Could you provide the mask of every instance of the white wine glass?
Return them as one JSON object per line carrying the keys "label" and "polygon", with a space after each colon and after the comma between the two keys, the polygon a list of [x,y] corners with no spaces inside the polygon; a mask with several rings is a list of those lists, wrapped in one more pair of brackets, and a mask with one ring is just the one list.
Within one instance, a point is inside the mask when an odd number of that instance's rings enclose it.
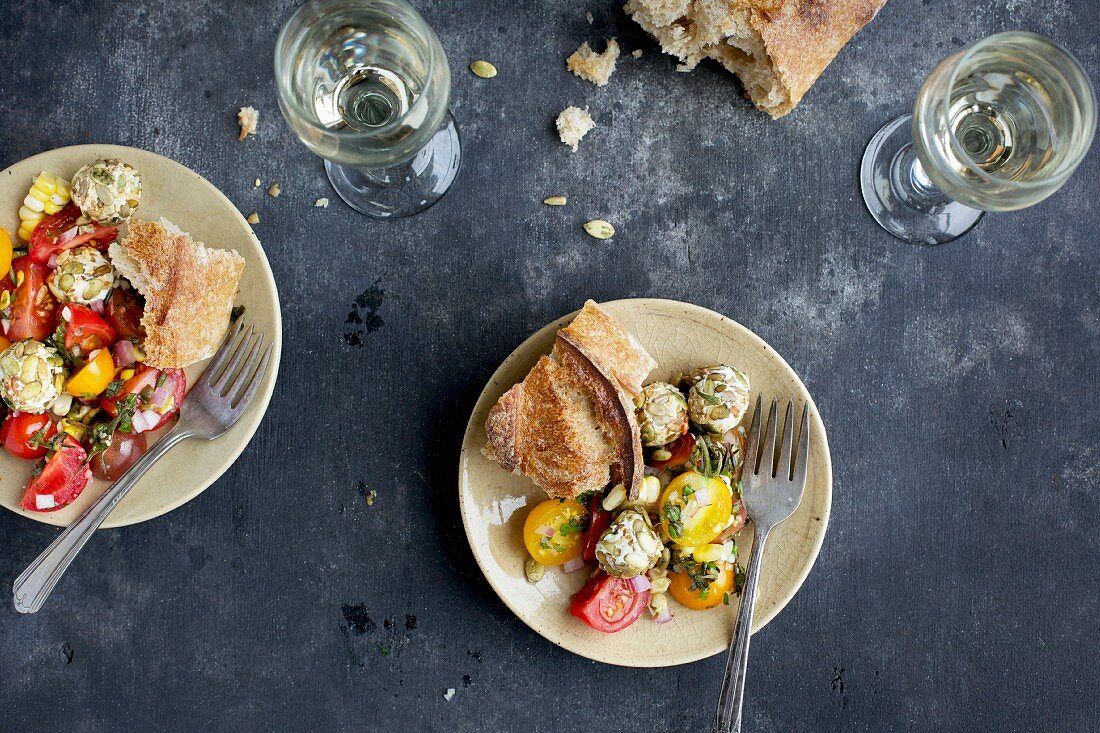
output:
{"label": "white wine glass", "polygon": [[942,61],[923,84],[911,114],[892,121],[877,132],[865,149],[861,169],[861,188],[867,208],[880,225],[897,238],[916,244],[938,244],[953,240],[973,228],[985,212],[1011,211],[1034,205],[1058,190],[1080,164],[1092,143],[1097,123],[1096,94],[1080,63],[1066,50],[1049,39],[1027,32],[1007,32],[986,37]]}
{"label": "white wine glass", "polygon": [[423,211],[441,198],[454,181],[460,167],[461,149],[457,126],[448,110],[451,77],[447,59],[437,35],[406,0],[310,0],[292,14],[278,36],[275,55],[275,73],[280,109],[291,128],[308,148],[324,159],[328,176],[338,195],[355,210],[377,218],[404,217]]}

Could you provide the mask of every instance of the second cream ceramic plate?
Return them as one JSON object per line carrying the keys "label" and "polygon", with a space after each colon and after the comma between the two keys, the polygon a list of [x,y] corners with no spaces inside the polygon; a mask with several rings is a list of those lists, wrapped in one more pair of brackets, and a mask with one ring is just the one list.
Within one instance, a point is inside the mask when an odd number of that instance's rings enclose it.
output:
{"label": "second cream ceramic plate", "polygon": [[[52,150],[24,160],[0,172],[0,224],[14,236],[18,225],[18,209],[33,179],[44,170],[68,179],[82,165],[100,158],[120,158],[137,168],[141,175],[143,193],[135,217],[152,221],[165,217],[210,247],[237,250],[246,262],[236,303],[245,307],[245,319],[263,332],[273,348],[271,364],[251,407],[232,429],[215,441],[188,440],[175,447],[152,468],[109,515],[103,527],[117,527],[151,519],[173,509],[195,497],[229,468],[248,444],[266,410],[274,388],[281,352],[281,319],[276,286],[264,251],[243,216],[215,186],[183,165],[162,156],[139,149],[110,145],[81,145]],[[18,506],[33,465],[0,451],[0,505],[32,519],[63,527],[73,522],[102,492],[106,484],[97,479],[70,505],[55,512],[29,512]],[[205,361],[186,368],[189,385],[201,375]],[[153,432],[150,444],[164,431]]]}
{"label": "second cream ceramic plate", "polygon": [[[526,554],[521,531],[529,508],[547,497],[526,478],[509,474],[481,453],[486,441],[484,423],[490,409],[507,389],[523,379],[539,358],[551,350],[557,330],[575,318],[574,312],[541,329],[519,346],[495,372],[478,401],[466,429],[459,464],[459,487],[462,518],[475,558],[492,587],[517,616],[548,640],[577,654],[606,663],[638,667],[669,666],[698,660],[726,650],[732,637],[737,602],[703,611],[688,610],[670,599],[674,620],[659,626],[647,614],[625,630],[610,635],[594,631],[568,613],[569,598],[585,583],[586,571],[564,574],[560,568],[549,568],[539,584],[528,583],[523,572]],[[763,628],[791,599],[808,575],[822,544],[830,511],[832,475],[826,433],[813,401],[797,374],[767,343],[738,323],[707,309],[680,302],[650,298],[606,302],[600,306],[623,323],[659,363],[647,381],[662,380],[700,366],[726,362],[749,375],[754,401],[757,394],[809,404],[811,442],[807,487],[796,512],[772,532],[763,558],[753,631]],[[749,552],[752,525],[737,538],[742,552]]]}

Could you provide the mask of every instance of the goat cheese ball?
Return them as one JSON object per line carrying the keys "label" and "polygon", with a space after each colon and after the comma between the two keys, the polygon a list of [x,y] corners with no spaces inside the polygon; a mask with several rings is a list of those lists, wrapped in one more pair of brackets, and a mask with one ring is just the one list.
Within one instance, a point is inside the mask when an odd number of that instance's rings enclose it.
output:
{"label": "goat cheese ball", "polygon": [[740,371],[727,365],[716,365],[695,370],[684,378],[684,383],[690,385],[687,401],[690,420],[701,429],[714,434],[722,434],[738,425],[749,407],[750,385],[748,377]]}
{"label": "goat cheese ball", "polygon": [[71,199],[87,218],[103,224],[114,225],[128,220],[139,204],[141,196],[141,182],[139,172],[129,164],[117,159],[101,159],[85,165],[76,172],[71,183]]}
{"label": "goat cheese ball", "polygon": [[630,578],[645,573],[660,560],[662,552],[662,543],[646,514],[634,509],[626,509],[618,515],[598,541],[595,552],[599,565],[608,574],[624,578]]}
{"label": "goat cheese ball", "polygon": [[89,305],[96,301],[105,301],[115,282],[115,272],[111,262],[100,252],[91,246],[79,246],[61,253],[57,256],[56,267],[47,280],[47,285],[56,298],[62,302]]}
{"label": "goat cheese ball", "polygon": [[0,395],[11,410],[19,412],[44,413],[60,395],[64,381],[63,361],[55,349],[37,341],[28,339],[14,343],[0,354]]}
{"label": "goat cheese ball", "polygon": [[683,394],[673,385],[661,382],[655,382],[643,387],[641,395],[642,405],[636,411],[642,444],[648,447],[663,446],[681,436],[688,429],[688,406]]}

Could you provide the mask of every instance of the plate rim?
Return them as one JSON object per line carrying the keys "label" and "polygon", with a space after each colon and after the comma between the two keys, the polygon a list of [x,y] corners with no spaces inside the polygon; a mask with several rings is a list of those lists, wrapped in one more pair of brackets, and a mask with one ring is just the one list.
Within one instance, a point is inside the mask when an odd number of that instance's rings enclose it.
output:
{"label": "plate rim", "polygon": [[[95,151],[94,157],[105,157],[99,154],[105,152],[124,159],[128,153],[136,152],[143,156],[152,156],[171,166],[175,166],[196,177],[200,186],[205,188],[224,203],[243,227],[259,254],[258,263],[260,271],[272,295],[274,316],[272,320],[273,333],[271,337],[273,348],[272,371],[268,386],[258,396],[258,401],[241,419],[246,419],[250,412],[256,418],[235,449],[224,452],[218,466],[196,484],[196,488],[181,495],[156,510],[146,512],[121,520],[115,520],[109,515],[102,525],[103,529],[123,527],[146,522],[169,513],[189,502],[201,494],[229,470],[251,442],[266,414],[278,379],[282,349],[282,313],[278,287],[266,253],[260,241],[235,204],[216,186],[204,176],[180,162],[151,150],[112,143],[86,143],[49,149],[16,161],[0,170],[1,177],[13,167],[63,152],[74,153]],[[37,513],[2,504],[6,510],[39,523],[59,527],[67,527],[71,523],[56,519],[55,513]],[[246,265],[256,266],[249,260]]]}
{"label": "plate rim", "polygon": [[[492,373],[477,398],[468,419],[459,454],[457,485],[459,497],[459,509],[467,542],[482,575],[497,596],[514,615],[537,634],[551,643],[581,657],[615,666],[635,668],[672,667],[705,659],[728,650],[728,643],[716,648],[683,653],[670,659],[625,661],[606,655],[576,648],[546,634],[522,613],[496,584],[486,569],[467,522],[466,503],[463,474],[467,460],[467,445],[472,443],[472,433],[476,431],[474,420],[480,403],[499,376],[512,361],[518,358],[525,346],[539,338],[546,332],[557,328],[580,312],[579,308],[538,328],[516,346]],[[801,387],[807,398],[810,414],[815,415],[821,425],[825,463],[825,499],[820,521],[821,529],[812,540],[809,561],[790,588],[768,612],[754,614],[754,635],[773,620],[794,598],[815,566],[825,539],[831,517],[833,485],[832,460],[825,423],[809,389],[783,356],[755,332],[732,318],[702,306],[672,299],[643,297],[598,301],[598,305],[631,305],[642,307],[651,304],[670,305],[714,318],[744,332],[763,349],[770,351]]]}

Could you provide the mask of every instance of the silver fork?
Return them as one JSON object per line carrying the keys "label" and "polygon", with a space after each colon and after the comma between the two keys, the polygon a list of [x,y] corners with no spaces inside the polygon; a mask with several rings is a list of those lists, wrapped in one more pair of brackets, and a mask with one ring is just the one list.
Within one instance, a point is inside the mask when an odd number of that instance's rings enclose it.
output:
{"label": "silver fork", "polygon": [[246,410],[260,387],[270,362],[271,346],[264,347],[264,336],[251,326],[245,331],[242,323],[230,332],[200,378],[181,405],[179,419],[171,431],[165,435],[70,526],[15,580],[13,587],[15,609],[24,614],[38,611],[63,574],[86,543],[114,508],[154,463],[178,443],[189,438],[216,439],[235,424]]}
{"label": "silver fork", "polygon": [[758,581],[764,546],[772,529],[791,515],[800,503],[806,482],[808,455],[808,405],[803,407],[796,458],[791,458],[796,448],[793,444],[793,403],[787,403],[782,442],[776,463],[775,444],[777,416],[777,402],[772,400],[765,432],[764,444],[758,461],[762,398],[758,396],[750,428],[749,443],[742,476],[743,500],[754,527],[754,537],[733,638],[731,643],[713,729],[714,733],[740,733],[742,707],[749,646]]}

